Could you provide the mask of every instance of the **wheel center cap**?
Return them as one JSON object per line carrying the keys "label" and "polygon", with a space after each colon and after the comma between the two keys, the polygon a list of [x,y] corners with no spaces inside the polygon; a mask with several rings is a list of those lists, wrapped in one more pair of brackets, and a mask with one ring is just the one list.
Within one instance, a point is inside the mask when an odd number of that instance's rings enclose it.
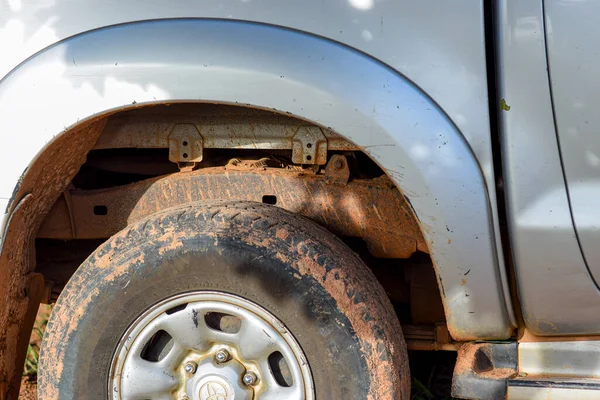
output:
{"label": "wheel center cap", "polygon": [[199,400],[234,400],[235,394],[233,387],[226,379],[216,375],[208,375],[201,379],[198,385],[200,387],[199,392]]}

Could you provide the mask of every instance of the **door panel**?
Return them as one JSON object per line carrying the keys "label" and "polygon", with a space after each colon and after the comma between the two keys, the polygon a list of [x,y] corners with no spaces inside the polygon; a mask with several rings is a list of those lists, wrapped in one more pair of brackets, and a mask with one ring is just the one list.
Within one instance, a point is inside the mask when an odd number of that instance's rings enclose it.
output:
{"label": "door panel", "polygon": [[600,25],[598,21],[600,17],[600,2],[591,0],[545,0],[546,35],[549,69],[557,131],[574,221],[582,250],[590,272],[597,282],[600,280]]}
{"label": "door panel", "polygon": [[536,335],[594,335],[600,333],[600,292],[590,276],[582,255],[572,220],[556,134],[547,66],[543,4],[541,0],[500,0],[495,2],[498,103],[504,106],[497,110],[502,151],[508,225],[520,306],[526,327]]}

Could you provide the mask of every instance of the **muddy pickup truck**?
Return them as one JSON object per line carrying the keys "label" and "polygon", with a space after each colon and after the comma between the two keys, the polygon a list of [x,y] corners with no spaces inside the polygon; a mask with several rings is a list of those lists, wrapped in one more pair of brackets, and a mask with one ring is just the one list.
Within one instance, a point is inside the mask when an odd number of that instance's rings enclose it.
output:
{"label": "muddy pickup truck", "polygon": [[165,399],[190,400],[289,399],[410,399],[411,377],[408,361],[431,352],[455,352],[452,396],[467,399],[600,399],[600,102],[599,1],[573,0],[288,0],[145,0],[0,0],[0,205],[3,210],[0,256],[0,399],[17,400],[32,325],[40,304],[54,304],[42,345],[38,374],[39,399]]}

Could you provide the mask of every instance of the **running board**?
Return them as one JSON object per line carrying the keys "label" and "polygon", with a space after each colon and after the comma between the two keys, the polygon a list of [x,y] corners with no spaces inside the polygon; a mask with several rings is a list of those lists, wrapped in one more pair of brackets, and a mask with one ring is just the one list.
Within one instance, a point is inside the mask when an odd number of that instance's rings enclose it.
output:
{"label": "running board", "polygon": [[595,400],[600,398],[600,379],[594,379],[557,378],[547,377],[543,378],[537,377],[521,377],[508,380],[507,387],[507,394],[506,398],[509,400],[530,400],[534,399],[555,400]]}

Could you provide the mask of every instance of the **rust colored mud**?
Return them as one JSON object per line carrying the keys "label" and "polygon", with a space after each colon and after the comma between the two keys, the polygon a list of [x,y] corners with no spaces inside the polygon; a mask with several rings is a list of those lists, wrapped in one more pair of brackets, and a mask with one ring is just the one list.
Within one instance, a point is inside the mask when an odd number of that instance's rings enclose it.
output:
{"label": "rust colored mud", "polygon": [[494,368],[490,370],[482,371],[478,371],[475,360],[477,351],[483,351],[489,355],[489,350],[481,343],[467,343],[462,345],[458,351],[454,372],[454,376],[459,376],[474,373],[482,378],[493,379],[505,379],[515,374],[517,372],[512,368]]}
{"label": "rust colored mud", "polygon": [[468,343],[461,346],[458,352],[457,359],[455,366],[454,373],[456,375],[461,375],[467,373],[472,370],[473,365],[473,361],[475,358],[475,354],[480,347],[475,343]]}
{"label": "rust colored mud", "polygon": [[26,377],[23,377],[21,381],[21,388],[19,396],[19,400],[37,400],[37,386],[35,381],[33,381]]}
{"label": "rust colored mud", "polygon": [[[233,200],[262,202],[265,194],[275,199],[277,206],[306,217],[318,223],[337,235],[363,238],[373,256],[385,258],[408,258],[418,250],[426,252],[427,248],[418,224],[404,198],[387,177],[349,181],[345,187],[327,184],[326,176],[295,169],[270,168],[246,169],[216,167],[201,169],[197,171],[164,176],[114,188],[90,191],[72,190],[65,194],[68,198],[69,208],[62,201],[56,204],[38,233],[38,237],[56,239],[91,239],[108,238],[128,225],[161,210],[194,201]],[[99,205],[106,206],[107,215],[95,215],[94,208]]]}
{"label": "rust colored mud", "polygon": [[[110,266],[110,270],[105,279],[113,280],[123,277],[127,269],[121,261],[123,252],[121,246],[134,247],[138,243],[158,241],[174,248],[180,246],[183,239],[196,235],[213,238],[217,241],[224,236],[233,236],[254,247],[263,248],[265,253],[285,261],[302,277],[311,277],[321,284],[335,300],[339,309],[348,319],[361,345],[370,373],[370,388],[369,399],[398,399],[409,394],[409,366],[400,325],[385,293],[372,274],[359,258],[334,236],[322,228],[307,220],[277,208],[248,203],[222,202],[207,204],[203,202],[163,211],[133,225],[114,236],[86,261],[92,268],[82,267],[74,276],[69,285],[82,288],[97,268],[104,269]],[[77,334],[77,327],[72,321],[92,307],[101,294],[96,292],[86,296],[75,290],[69,290],[56,305],[47,347],[57,349],[50,357],[44,357],[45,369],[53,378],[41,382],[41,388],[49,399],[57,394],[54,384],[60,378],[63,355],[60,344]],[[181,231],[179,221],[186,219],[186,226],[194,226],[191,230]],[[134,262],[144,262],[142,258]]]}
{"label": "rust colored mud", "polygon": [[18,395],[26,348],[43,290],[43,277],[32,272],[35,265],[33,254],[33,241],[37,230],[46,214],[85,161],[85,154],[94,144],[102,129],[104,121],[84,123],[79,127],[59,137],[39,155],[38,161],[25,173],[10,205],[12,212],[8,230],[5,232],[3,248],[0,257],[0,280],[2,287],[0,291],[0,399],[16,399]]}

